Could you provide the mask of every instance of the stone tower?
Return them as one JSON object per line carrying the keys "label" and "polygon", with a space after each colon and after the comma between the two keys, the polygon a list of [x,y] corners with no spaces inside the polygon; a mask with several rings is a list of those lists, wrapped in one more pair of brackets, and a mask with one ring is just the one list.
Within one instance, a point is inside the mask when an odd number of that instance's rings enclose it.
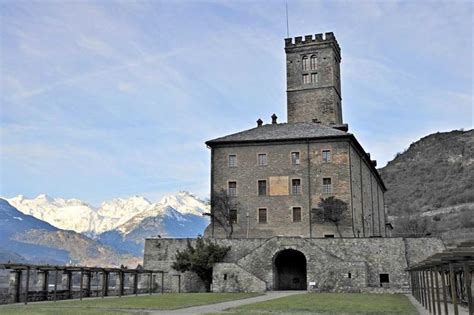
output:
{"label": "stone tower", "polygon": [[304,122],[319,122],[326,125],[342,125],[340,66],[341,57],[340,52],[340,48],[333,33],[325,33],[324,39],[323,34],[309,35],[302,37],[295,37],[294,42],[292,38],[285,39],[285,47],[287,63],[287,114],[289,123]]}

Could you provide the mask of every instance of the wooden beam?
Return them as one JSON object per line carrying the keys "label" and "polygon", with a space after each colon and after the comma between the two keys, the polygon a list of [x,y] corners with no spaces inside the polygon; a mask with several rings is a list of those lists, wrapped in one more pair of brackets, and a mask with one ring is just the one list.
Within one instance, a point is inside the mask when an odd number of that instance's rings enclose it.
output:
{"label": "wooden beam", "polygon": [[433,314],[435,315],[437,314],[436,309],[435,291],[433,275],[433,271],[431,270],[429,270],[431,293],[432,302],[432,306]]}
{"label": "wooden beam", "polygon": [[449,315],[447,301],[447,291],[446,278],[446,274],[443,270],[440,275],[441,277],[442,287],[443,299],[445,315]]}
{"label": "wooden beam", "polygon": [[465,290],[467,297],[468,305],[469,315],[473,315],[474,313],[474,309],[472,292],[471,283],[472,283],[471,270],[468,264],[464,262],[463,275],[464,273],[464,278]]}
{"label": "wooden beam", "polygon": [[451,293],[452,301],[454,308],[454,313],[455,315],[459,315],[457,296],[456,287],[456,280],[452,262],[449,265],[450,272],[449,270],[450,279]]}
{"label": "wooden beam", "polygon": [[439,274],[439,267],[437,267],[435,268],[434,277],[435,281],[436,297],[438,310],[438,314],[441,315],[441,309],[440,294],[439,290],[440,290],[439,286],[439,282],[438,278]]}

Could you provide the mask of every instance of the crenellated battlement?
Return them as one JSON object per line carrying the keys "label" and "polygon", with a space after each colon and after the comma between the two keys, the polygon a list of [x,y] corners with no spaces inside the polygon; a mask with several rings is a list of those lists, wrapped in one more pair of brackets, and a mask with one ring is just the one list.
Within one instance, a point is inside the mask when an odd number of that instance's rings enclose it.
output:
{"label": "crenellated battlement", "polygon": [[340,51],[340,48],[335,37],[333,32],[326,32],[325,34],[321,33],[313,35],[298,36],[293,38],[285,38],[285,48],[301,47],[302,46],[323,43],[334,43],[338,51]]}

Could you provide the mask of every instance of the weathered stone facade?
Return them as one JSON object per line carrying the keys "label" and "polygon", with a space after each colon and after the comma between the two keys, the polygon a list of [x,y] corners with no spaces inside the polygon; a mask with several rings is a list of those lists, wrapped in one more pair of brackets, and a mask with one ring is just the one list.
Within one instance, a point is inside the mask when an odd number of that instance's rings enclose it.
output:
{"label": "weathered stone facade", "polygon": [[[285,250],[292,249],[303,254],[306,261],[306,281],[305,286],[308,290],[323,291],[368,292],[406,292],[409,288],[409,280],[405,268],[435,253],[442,251],[445,247],[441,240],[434,238],[333,238],[272,237],[267,239],[261,238],[237,239],[215,239],[214,241],[222,245],[230,246],[231,250],[223,263],[216,264],[213,271],[213,292],[228,292],[273,290],[277,288],[275,281],[278,275],[275,266],[275,258]],[[145,245],[144,267],[148,269],[160,269],[168,272],[164,286],[167,291],[172,290],[173,274],[177,273],[170,268],[177,250],[184,250],[188,241],[184,239],[147,239]],[[189,278],[189,272],[182,276],[182,283],[189,284],[181,287],[181,291],[202,291],[204,287],[196,277]],[[388,274],[389,283],[381,283],[381,274]]]}

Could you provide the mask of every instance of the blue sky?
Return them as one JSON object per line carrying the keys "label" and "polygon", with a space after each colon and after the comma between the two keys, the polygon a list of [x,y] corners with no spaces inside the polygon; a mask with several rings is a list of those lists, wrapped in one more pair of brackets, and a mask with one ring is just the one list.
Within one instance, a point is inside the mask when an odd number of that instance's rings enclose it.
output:
{"label": "blue sky", "polygon": [[[0,5],[0,150],[0,195],[8,197],[21,194],[31,197],[41,193],[69,198],[79,198],[94,204],[116,197],[143,195],[154,201],[166,193],[187,190],[206,198],[209,188],[209,151],[204,144],[206,140],[252,127],[259,116],[267,123],[273,112],[286,122],[285,69],[284,40],[286,36],[285,1],[1,1]],[[472,127],[473,25],[473,8],[470,1],[289,1],[290,37],[334,31],[342,50],[343,119],[368,152],[383,165],[411,143],[430,133]]]}

